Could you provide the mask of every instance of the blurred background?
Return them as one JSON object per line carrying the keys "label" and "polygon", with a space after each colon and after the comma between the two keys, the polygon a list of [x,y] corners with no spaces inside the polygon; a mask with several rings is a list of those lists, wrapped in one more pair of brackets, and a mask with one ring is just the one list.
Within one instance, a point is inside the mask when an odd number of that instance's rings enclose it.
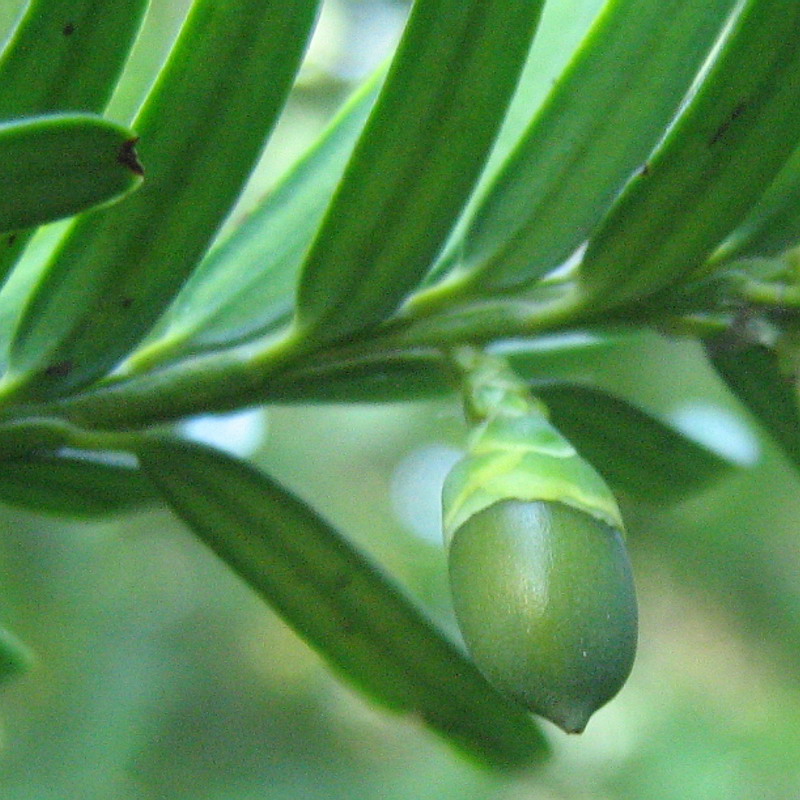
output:
{"label": "blurred background", "polygon": [[[349,689],[238,579],[165,511],[98,523],[68,523],[32,513],[0,509],[0,618],[35,648],[38,662],[29,674],[0,688],[0,797],[4,800],[237,800],[314,798],[553,800],[797,798],[800,794],[800,562],[798,477],[711,373],[694,345],[650,335],[586,358],[579,373],[686,428],[742,463],[725,481],[669,510],[623,501],[641,605],[641,648],[630,682],[578,738],[547,727],[554,758],[538,771],[509,777],[486,773],[465,760],[415,721],[376,710]],[[439,529],[438,489],[458,453],[466,431],[454,399],[416,404],[376,406],[279,407],[224,418],[194,420],[187,434],[220,442],[255,461],[319,510],[390,571],[446,629],[453,630]],[[405,2],[328,0],[296,92],[234,219],[253,205],[319,130],[354,84],[392,51],[407,11]],[[153,0],[151,13],[109,116],[129,121],[181,21],[186,0]],[[552,1],[544,30],[558,31],[560,15],[590,20],[600,0]],[[0,25],[9,26],[24,3],[0,2]]]}

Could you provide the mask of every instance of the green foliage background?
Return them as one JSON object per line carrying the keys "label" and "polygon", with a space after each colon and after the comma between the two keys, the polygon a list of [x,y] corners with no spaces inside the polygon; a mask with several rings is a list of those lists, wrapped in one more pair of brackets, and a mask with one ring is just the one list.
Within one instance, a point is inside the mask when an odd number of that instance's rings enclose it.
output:
{"label": "green foliage background", "polygon": [[[630,681],[615,702],[598,713],[583,736],[572,739],[547,726],[555,756],[543,770],[513,778],[492,776],[466,762],[416,722],[379,712],[336,680],[323,663],[270,613],[251,591],[165,512],[143,512],[129,520],[73,525],[3,508],[0,562],[3,619],[37,650],[38,667],[0,692],[0,795],[5,800],[84,798],[91,800],[254,800],[258,798],[532,798],[665,798],[790,798],[800,793],[800,687],[796,655],[800,641],[800,564],[797,479],[771,444],[761,438],[758,461],[671,510],[624,502],[642,612],[640,652]],[[464,435],[459,410],[454,400],[378,407],[278,407],[269,411],[268,434],[253,459],[359,541],[448,627],[452,627],[442,547],[411,532],[391,495],[399,464],[421,447],[457,448]],[[330,2],[307,71],[241,205],[245,210],[303,148],[344,95],[351,75],[337,73],[349,52],[381,39],[369,21],[402,21],[403,5]],[[600,383],[669,418],[693,402],[733,421],[734,432],[751,421],[710,372],[695,347],[651,335],[584,367]],[[107,116],[127,122],[181,17],[180,4],[156,1],[126,79]],[[14,17],[15,2],[0,6],[0,25]],[[590,4],[575,2],[572,13],[585,13]]]}

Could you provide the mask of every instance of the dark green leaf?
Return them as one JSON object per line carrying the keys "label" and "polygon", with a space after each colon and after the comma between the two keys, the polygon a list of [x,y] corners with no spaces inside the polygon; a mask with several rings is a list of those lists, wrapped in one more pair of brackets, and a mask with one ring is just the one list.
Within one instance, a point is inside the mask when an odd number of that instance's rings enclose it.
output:
{"label": "dark green leaf", "polygon": [[534,39],[513,96],[483,173],[479,185],[487,185],[515,147],[530,124],[534,115],[546,99],[599,12],[607,0],[561,0],[557,2],[545,2]]}
{"label": "dark green leaf", "polygon": [[[0,120],[68,110],[101,113],[108,102],[135,38],[148,4],[146,0],[32,0],[0,57]],[[0,276],[4,276],[19,256],[32,231],[18,231],[0,238]]]}
{"label": "dark green leaf", "polygon": [[443,245],[482,168],[510,100],[539,18],[541,0],[417,0],[386,82],[305,263],[298,294],[298,336],[303,346],[311,346],[346,336],[384,318],[400,304],[409,290],[417,286]]}
{"label": "dark green leaf", "polygon": [[0,186],[7,187],[0,195],[0,231],[11,231],[68,216],[116,198],[140,184],[142,171],[133,148],[136,139],[129,130],[88,114],[62,115],[58,114],[24,119],[0,124]]}
{"label": "dark green leaf", "polygon": [[345,676],[391,709],[414,713],[469,754],[497,768],[519,767],[541,756],[547,747],[532,720],[521,708],[497,695],[471,663],[403,595],[401,591],[312,510],[275,483],[246,464],[203,446],[162,439],[145,439],[137,450],[142,467],[163,493],[165,498],[200,538],[272,604],[307,639]]}
{"label": "dark green leaf", "polygon": [[236,3],[200,0],[194,3],[171,56],[136,121],[142,159],[149,172],[144,190],[124,206],[82,217],[70,231],[37,286],[12,343],[7,389],[37,397],[58,395],[87,384],[113,367],[154,323],[196,265],[241,190],[282,107],[302,55],[319,0],[242,0]]}
{"label": "dark green leaf", "polygon": [[0,501],[32,511],[49,513],[64,517],[86,518],[129,512],[148,506],[158,505],[161,499],[150,483],[134,465],[118,463],[104,455],[92,456],[76,451],[62,451],[54,454],[33,454],[26,457],[0,461]]}
{"label": "dark green leaf", "polygon": [[747,0],[716,59],[691,100],[643,172],[633,179],[591,240],[580,270],[584,303],[595,314],[600,308],[631,302],[671,285],[701,266],[721,240],[740,222],[782,167],[798,143],[800,129],[800,4],[777,0]]}
{"label": "dark green leaf", "polygon": [[32,0],[0,57],[0,119],[67,110],[101,111],[109,100],[147,8],[148,0]]}
{"label": "dark green leaf", "polygon": [[458,269],[472,287],[493,290],[531,281],[559,265],[584,241],[631,173],[642,165],[669,122],[735,3],[731,0],[699,3],[683,0],[655,3],[650,0],[615,0],[608,4],[474,213],[459,253]]}

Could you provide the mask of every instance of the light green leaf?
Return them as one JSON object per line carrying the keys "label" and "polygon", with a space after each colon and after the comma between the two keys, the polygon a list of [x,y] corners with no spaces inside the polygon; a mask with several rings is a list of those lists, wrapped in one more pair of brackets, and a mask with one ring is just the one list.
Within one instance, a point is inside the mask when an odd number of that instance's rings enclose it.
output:
{"label": "light green leaf", "polygon": [[585,305],[594,313],[605,307],[633,302],[677,282],[700,266],[712,251],[740,221],[778,173],[800,138],[800,4],[776,0],[747,0],[716,59],[695,94],[649,163],[648,168],[632,181],[591,240],[581,267],[581,285]]}
{"label": "light green leaf", "polygon": [[118,198],[140,184],[142,171],[134,150],[135,138],[129,130],[90,115],[50,115],[0,124],[0,185],[8,188],[0,196],[0,231],[10,231],[75,214],[92,206]]}
{"label": "light green leaf", "polygon": [[278,485],[248,465],[201,445],[148,437],[137,448],[141,465],[173,508],[195,533],[270,603],[343,674],[379,702],[395,710],[413,713],[473,757],[498,768],[519,767],[543,755],[547,746],[528,714],[493,691],[475,668],[405,597],[397,587],[318,515]]}
{"label": "light green leaf", "polygon": [[32,397],[53,397],[85,385],[112,368],[154,323],[196,265],[240,191],[282,106],[302,55],[317,9],[317,0],[244,0],[234,3],[200,0],[194,3],[171,56],[136,121],[142,158],[148,167],[148,180],[143,192],[123,208],[83,216],[70,231],[42,277],[23,316],[11,349],[11,368],[4,387],[7,392]]}
{"label": "light green leaf", "polygon": [[500,290],[534,280],[559,265],[585,240],[632,172],[641,167],[673,115],[735,3],[731,0],[697,3],[692,0],[671,0],[657,4],[649,0],[614,0],[608,4],[472,216],[457,257],[457,270],[472,291]]}
{"label": "light green leaf", "polygon": [[385,85],[303,268],[298,296],[297,335],[302,346],[309,347],[347,336],[384,318],[400,304],[409,290],[418,284],[445,241],[482,168],[510,100],[538,20],[541,3],[536,0],[417,0]]}
{"label": "light green leaf", "polygon": [[647,502],[663,504],[678,502],[693,493],[701,490],[730,471],[735,465],[663,422],[622,399],[599,389],[576,384],[533,385],[533,392],[546,403],[553,423],[600,472],[616,491]]}
{"label": "light green leaf", "polygon": [[[63,111],[102,112],[111,95],[137,33],[148,4],[146,0],[32,0],[0,57],[0,120]],[[4,276],[16,261],[30,237],[31,231],[17,231],[0,238],[0,276]]]}
{"label": "light green leaf", "polygon": [[362,87],[344,107],[314,145],[235,231],[203,261],[177,297],[148,344],[128,362],[128,369],[140,369],[144,366],[200,351],[238,343],[264,332],[280,321],[291,318],[300,266],[373,104],[383,73],[382,69]]}

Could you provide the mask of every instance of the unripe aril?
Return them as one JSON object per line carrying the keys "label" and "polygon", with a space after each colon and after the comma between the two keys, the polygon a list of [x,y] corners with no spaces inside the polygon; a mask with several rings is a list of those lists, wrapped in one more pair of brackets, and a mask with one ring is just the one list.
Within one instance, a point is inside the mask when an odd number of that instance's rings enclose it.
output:
{"label": "unripe aril", "polygon": [[631,570],[621,532],[586,512],[556,501],[501,500],[471,516],[455,531],[449,547],[450,582],[458,622],[467,645],[478,667],[497,688],[568,732],[581,732],[592,714],[619,691],[632,669],[637,639],[637,607]]}

